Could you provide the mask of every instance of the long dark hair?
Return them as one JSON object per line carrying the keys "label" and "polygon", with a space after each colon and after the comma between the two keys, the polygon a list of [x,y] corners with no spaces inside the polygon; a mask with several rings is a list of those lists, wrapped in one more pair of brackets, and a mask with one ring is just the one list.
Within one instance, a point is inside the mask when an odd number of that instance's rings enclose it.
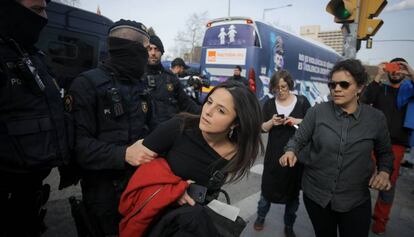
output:
{"label": "long dark hair", "polygon": [[[264,150],[263,144],[261,138],[261,132],[262,116],[259,103],[255,95],[248,87],[237,81],[230,80],[222,83],[213,88],[207,96],[203,104],[207,101],[208,97],[216,90],[220,88],[226,89],[232,96],[236,113],[235,124],[239,125],[234,128],[230,141],[236,145],[236,152],[224,169],[224,172],[229,174],[229,182],[237,181],[244,177],[254,163],[260,151]],[[196,126],[199,120],[199,116],[192,116],[188,114],[181,114],[180,117],[185,118],[183,128]]]}

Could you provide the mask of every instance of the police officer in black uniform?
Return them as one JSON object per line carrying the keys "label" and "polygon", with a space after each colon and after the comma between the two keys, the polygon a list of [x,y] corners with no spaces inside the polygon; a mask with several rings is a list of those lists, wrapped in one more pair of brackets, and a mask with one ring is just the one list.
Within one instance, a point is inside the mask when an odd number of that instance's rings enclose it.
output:
{"label": "police officer in black uniform", "polygon": [[201,107],[194,102],[184,91],[183,86],[177,77],[172,72],[165,69],[164,68],[161,63],[161,57],[164,52],[164,48],[162,42],[158,36],[152,35],[150,38],[150,44],[148,51],[149,56],[146,77],[152,98],[155,104],[155,115],[160,123],[169,119],[179,112],[187,112],[197,114],[201,112]]}
{"label": "police officer in black uniform", "polygon": [[57,83],[48,73],[42,58],[44,56],[34,45],[38,39],[41,29],[47,24],[47,16],[45,11],[47,0],[1,0],[0,5],[0,221],[0,236],[39,236],[45,229],[43,222],[45,211],[42,206],[46,203],[51,188],[47,185],[43,185],[43,181],[48,175],[53,167],[64,164],[68,157],[63,111],[63,106]]}
{"label": "police officer in black uniform", "polygon": [[134,150],[134,142],[144,137],[155,124],[152,116],[151,105],[147,89],[147,83],[142,78],[148,58],[147,48],[149,44],[149,37],[144,25],[135,21],[121,20],[110,26],[108,41],[109,58],[95,69],[83,73],[74,80],[69,91],[66,101],[73,101],[67,106],[74,116],[76,131],[76,143],[75,147],[76,161],[82,171],[81,184],[83,200],[92,220],[96,222],[97,227],[107,236],[117,235],[120,218],[118,207],[120,196],[136,166],[152,159],[152,158],[137,160]]}

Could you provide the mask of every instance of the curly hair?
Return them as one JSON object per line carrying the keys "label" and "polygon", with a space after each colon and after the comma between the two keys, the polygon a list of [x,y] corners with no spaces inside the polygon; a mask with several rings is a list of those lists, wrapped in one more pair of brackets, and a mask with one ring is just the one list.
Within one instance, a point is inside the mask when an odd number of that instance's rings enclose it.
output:
{"label": "curly hair", "polygon": [[359,87],[365,85],[368,81],[368,75],[365,69],[365,68],[359,60],[355,59],[345,59],[347,60],[340,61],[336,63],[330,72],[329,76],[330,80],[335,72],[342,71],[346,71],[350,73]]}

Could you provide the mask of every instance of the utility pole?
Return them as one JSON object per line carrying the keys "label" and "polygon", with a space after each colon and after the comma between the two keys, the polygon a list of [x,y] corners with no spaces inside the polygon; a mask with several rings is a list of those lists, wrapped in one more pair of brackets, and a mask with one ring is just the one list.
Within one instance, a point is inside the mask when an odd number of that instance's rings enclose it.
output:
{"label": "utility pole", "polygon": [[354,16],[355,14],[354,21],[351,23],[344,23],[342,26],[342,33],[344,37],[343,50],[343,56],[346,58],[350,58],[354,59],[356,58],[356,54],[360,47],[360,42],[357,38],[359,19],[360,4],[360,0],[356,1],[355,11]]}
{"label": "utility pole", "polygon": [[326,11],[334,16],[334,21],[337,23],[342,23],[342,31],[344,38],[343,50],[345,58],[356,58],[356,52],[359,50],[361,41],[366,39],[367,43],[367,48],[371,48],[372,44],[372,38],[384,22],[380,19],[374,19],[374,17],[378,16],[387,3],[387,0],[331,0],[326,7]]}

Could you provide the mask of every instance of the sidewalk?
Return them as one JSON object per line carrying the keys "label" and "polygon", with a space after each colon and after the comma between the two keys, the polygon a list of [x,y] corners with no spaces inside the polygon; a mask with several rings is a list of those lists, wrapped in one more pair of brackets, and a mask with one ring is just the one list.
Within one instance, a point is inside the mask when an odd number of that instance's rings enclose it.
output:
{"label": "sidewalk", "polygon": [[[414,169],[401,168],[401,174],[397,182],[397,189],[389,223],[388,222],[386,233],[382,237],[414,237]],[[271,209],[266,219],[264,230],[258,232],[253,229],[253,224],[256,218],[256,211],[258,198],[260,193],[258,193],[249,197],[250,200],[244,199],[234,205],[245,208],[241,211],[241,215],[249,222],[246,228],[243,232],[241,236],[246,237],[284,237],[283,228],[283,221],[284,205],[272,205]],[[297,214],[298,216],[294,227],[296,235],[299,237],[314,237],[314,232],[310,220],[303,204],[302,196],[300,199],[301,203]],[[372,205],[374,205],[376,200],[377,195],[377,191],[371,191]],[[369,237],[376,237],[379,236],[371,232],[370,232]]]}

